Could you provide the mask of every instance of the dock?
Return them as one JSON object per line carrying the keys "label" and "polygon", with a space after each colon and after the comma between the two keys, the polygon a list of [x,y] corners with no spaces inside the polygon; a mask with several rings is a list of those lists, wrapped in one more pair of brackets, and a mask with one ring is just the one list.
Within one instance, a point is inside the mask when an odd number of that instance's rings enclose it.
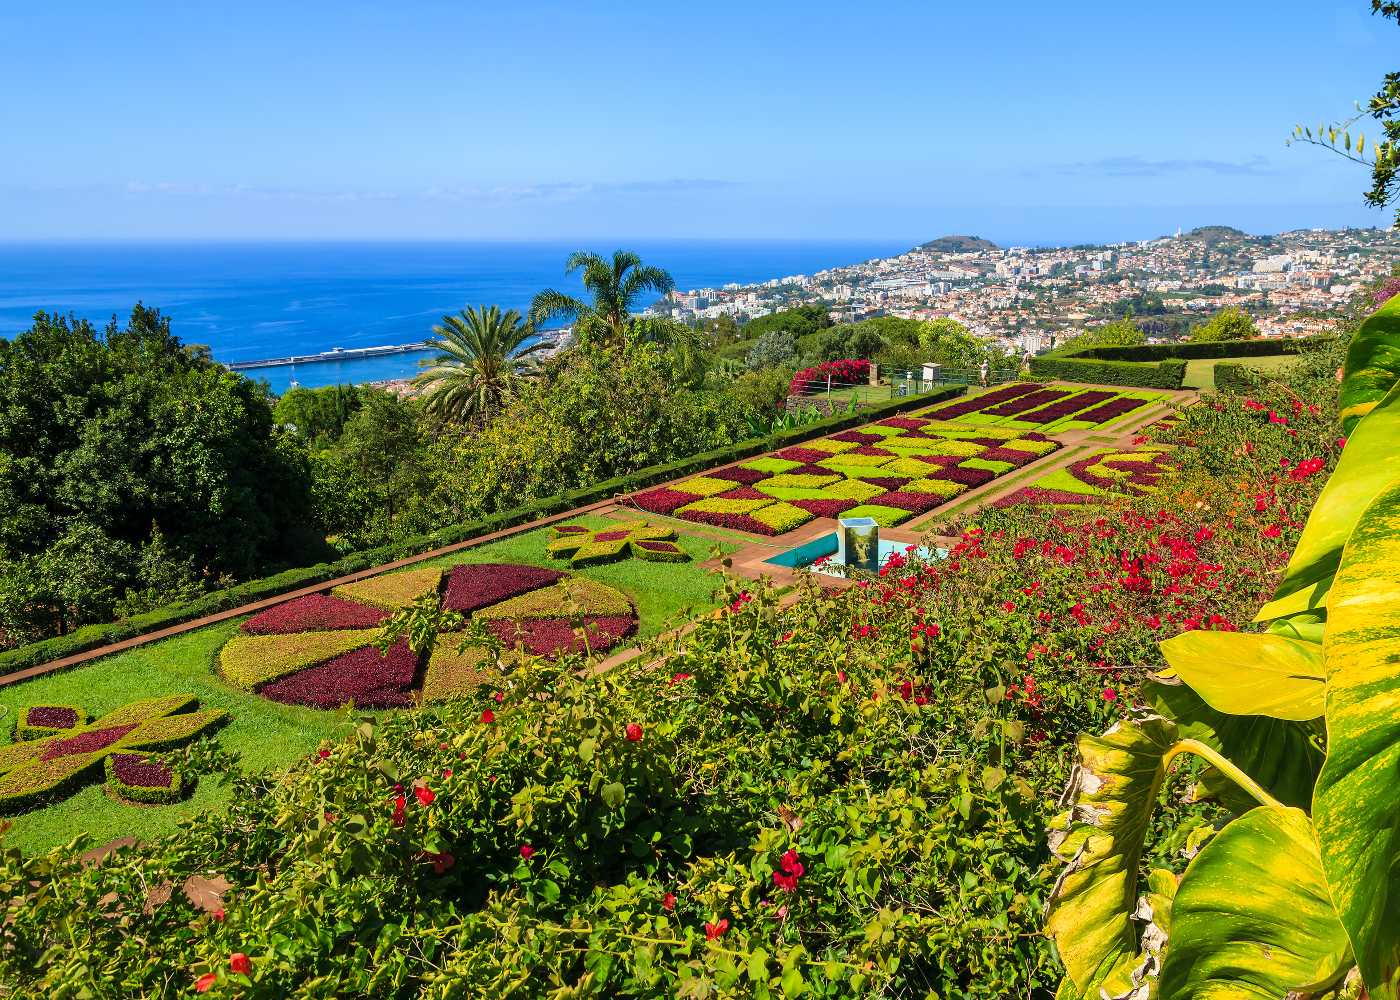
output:
{"label": "dock", "polygon": [[231,370],[245,370],[288,365],[315,363],[342,360],[352,360],[426,351],[433,349],[426,341],[408,344],[376,346],[372,347],[344,349],[337,348],[321,353],[237,362],[228,362],[225,366]]}

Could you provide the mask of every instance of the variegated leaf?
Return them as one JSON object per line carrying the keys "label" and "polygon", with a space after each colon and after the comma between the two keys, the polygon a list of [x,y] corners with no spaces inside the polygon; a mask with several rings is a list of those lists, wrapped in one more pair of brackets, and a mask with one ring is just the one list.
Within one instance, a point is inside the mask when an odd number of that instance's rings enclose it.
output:
{"label": "variegated leaf", "polygon": [[1339,395],[1339,408],[1344,430],[1350,433],[1359,420],[1366,415],[1387,395],[1400,379],[1400,301],[1398,296],[1385,303],[1363,323],[1350,344],[1343,369],[1343,379]]}
{"label": "variegated leaf", "polygon": [[1307,721],[1323,716],[1324,675],[1321,646],[1276,635],[1232,632],[1195,631],[1183,633],[1158,644],[1172,671],[1216,711],[1233,715],[1255,715],[1294,721]]}
{"label": "variegated leaf", "polygon": [[1259,806],[1226,826],[1189,865],[1173,901],[1171,911],[1171,939],[1159,979],[1159,1000],[1192,1000],[1196,998],[1276,1000],[1297,994],[1312,995],[1341,980],[1351,965],[1348,939],[1331,904],[1311,823],[1301,810]]}
{"label": "variegated leaf", "polygon": [[1314,797],[1313,810],[1327,882],[1373,1000],[1392,1000],[1400,995],[1400,485],[1387,490],[1366,510],[1346,546],[1328,604],[1329,626],[1325,642],[1328,749]]}

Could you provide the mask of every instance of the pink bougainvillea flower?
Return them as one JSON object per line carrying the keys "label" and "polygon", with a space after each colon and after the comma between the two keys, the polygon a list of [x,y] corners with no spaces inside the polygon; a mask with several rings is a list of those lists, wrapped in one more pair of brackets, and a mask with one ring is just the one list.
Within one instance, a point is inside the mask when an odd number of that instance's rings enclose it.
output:
{"label": "pink bougainvillea flower", "polygon": [[206,973],[197,978],[193,987],[197,993],[204,993],[211,989],[217,982],[217,975],[213,973]]}
{"label": "pink bougainvillea flower", "polygon": [[443,779],[449,779],[453,776],[453,771],[450,767],[443,770]]}
{"label": "pink bougainvillea flower", "polygon": [[395,801],[394,809],[391,817],[391,821],[395,827],[403,827],[405,819],[406,798],[401,794],[396,796]]}
{"label": "pink bougainvillea flower", "polygon": [[722,938],[729,928],[729,920],[726,918],[722,918],[712,923],[708,922],[704,924],[706,935],[706,940],[713,941]]}
{"label": "pink bougainvillea flower", "polygon": [[535,853],[535,847],[528,845],[521,845],[519,849],[520,856],[525,860],[529,860]]}
{"label": "pink bougainvillea flower", "polygon": [[329,758],[331,752],[327,749],[323,748],[318,751],[318,757],[322,760]]}
{"label": "pink bougainvillea flower", "polygon": [[431,789],[425,786],[420,786],[414,789],[415,795],[421,806],[428,806],[435,800],[436,796]]}
{"label": "pink bougainvillea flower", "polygon": [[1016,607],[1015,603],[1009,600],[1007,600],[1002,602],[1001,607],[1003,611],[1009,613],[1015,611]]}
{"label": "pink bougainvillea flower", "polygon": [[1280,536],[1281,530],[1279,526],[1275,524],[1276,525],[1270,525],[1264,529],[1261,533],[1264,537],[1271,538],[1276,538]]}
{"label": "pink bougainvillea flower", "polygon": [[1116,690],[1110,687],[1105,687],[1102,693],[1103,700],[1110,702],[1116,701],[1118,696]]}
{"label": "pink bougainvillea flower", "polygon": [[243,975],[251,975],[251,963],[249,957],[244,953],[238,952],[231,955],[229,959],[229,967],[232,973]]}
{"label": "pink bougainvillea flower", "polygon": [[664,896],[662,902],[663,909],[667,911],[673,911],[675,907],[677,897],[672,892],[667,892]]}
{"label": "pink bougainvillea flower", "polygon": [[487,709],[481,713],[480,722],[484,724],[492,724],[495,720],[495,716],[493,710]]}
{"label": "pink bougainvillea flower", "polygon": [[625,729],[625,735],[627,740],[631,742],[638,742],[642,740],[643,736],[643,730],[641,725],[636,723],[628,723]]}

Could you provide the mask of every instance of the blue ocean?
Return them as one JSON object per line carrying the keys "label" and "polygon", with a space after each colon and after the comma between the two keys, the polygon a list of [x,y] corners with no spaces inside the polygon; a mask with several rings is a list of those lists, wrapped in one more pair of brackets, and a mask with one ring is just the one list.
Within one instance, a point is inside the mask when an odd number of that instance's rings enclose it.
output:
{"label": "blue ocean", "polygon": [[[469,304],[495,304],[524,311],[536,291],[549,286],[577,294],[582,286],[562,273],[569,252],[583,247],[607,255],[620,244],[671,272],[679,288],[714,287],[731,282],[750,283],[900,253],[915,241],[617,241],[453,243],[92,243],[0,244],[0,338],[25,330],[36,310],[72,314],[103,324],[114,315],[123,318],[137,300],[172,317],[174,331],[186,343],[208,345],[217,361],[234,362],[423,341],[443,315]],[[292,384],[310,386],[411,377],[424,354],[399,355],[252,369],[247,373],[281,392]]]}

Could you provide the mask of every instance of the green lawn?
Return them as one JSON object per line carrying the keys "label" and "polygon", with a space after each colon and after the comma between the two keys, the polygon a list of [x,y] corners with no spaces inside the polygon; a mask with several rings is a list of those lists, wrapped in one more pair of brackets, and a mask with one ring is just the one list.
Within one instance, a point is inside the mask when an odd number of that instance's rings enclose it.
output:
{"label": "green lawn", "polygon": [[[38,704],[74,704],[97,716],[136,699],[181,693],[196,694],[202,707],[227,709],[232,719],[215,735],[221,746],[241,755],[241,768],[248,772],[276,771],[314,751],[323,740],[338,738],[352,726],[348,713],[296,707],[275,703],[225,683],[211,666],[219,649],[238,628],[239,620],[223,623],[0,690],[0,741],[7,742],[14,718],[23,707]],[[0,844],[37,852],[66,842],[81,833],[90,834],[97,845],[128,834],[148,839],[172,832],[180,821],[203,810],[223,810],[232,791],[204,778],[190,799],[167,806],[134,806],[107,797],[100,776],[78,793],[41,809],[9,818],[13,825]],[[639,636],[651,637],[713,606],[714,578],[699,566],[717,547],[723,554],[738,550],[738,544],[684,535],[677,542],[693,559],[688,563],[650,563],[633,559],[573,571],[627,592],[639,610]],[[545,555],[549,529],[540,529],[442,558],[426,565],[445,566],[489,562],[525,563],[569,569],[568,564]],[[590,516],[571,521],[598,528],[617,523],[604,517]]]}
{"label": "green lawn", "polygon": [[1263,372],[1275,372],[1297,361],[1297,357],[1290,355],[1279,355],[1244,358],[1197,359],[1187,360],[1186,371],[1183,388],[1214,389],[1214,366],[1219,361],[1242,363],[1252,369]]}
{"label": "green lawn", "polygon": [[[346,715],[271,702],[226,684],[211,668],[212,658],[235,629],[238,623],[229,621],[96,661],[90,665],[0,689],[0,728],[5,740],[20,708],[37,704],[75,704],[97,716],[136,699],[181,693],[196,694],[202,707],[227,709],[232,719],[215,736],[223,747],[240,754],[245,772],[274,771],[315,750],[321,741],[342,734],[348,725]],[[131,806],[106,797],[100,776],[77,794],[41,809],[9,818],[13,827],[0,843],[32,851],[64,843],[80,833],[89,833],[98,844],[122,836],[154,837],[173,831],[179,820],[211,808],[222,809],[231,791],[203,778],[192,797],[176,804],[161,806]]]}

